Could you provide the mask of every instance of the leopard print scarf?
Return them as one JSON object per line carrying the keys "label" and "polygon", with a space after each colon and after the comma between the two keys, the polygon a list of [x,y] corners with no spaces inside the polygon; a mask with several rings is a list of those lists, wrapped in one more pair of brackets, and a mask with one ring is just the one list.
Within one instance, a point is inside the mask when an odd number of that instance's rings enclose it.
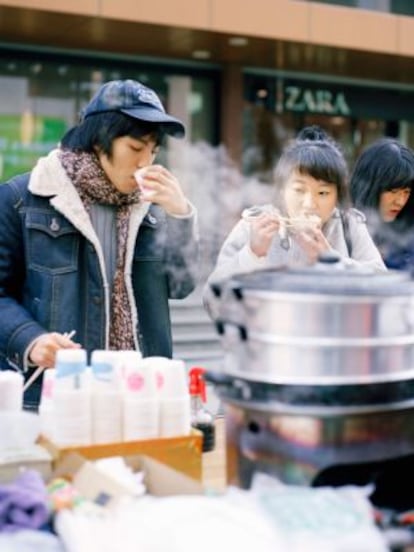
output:
{"label": "leopard print scarf", "polygon": [[75,152],[62,149],[59,155],[61,163],[76,189],[88,213],[92,203],[103,204],[116,206],[117,252],[116,269],[112,289],[109,340],[109,348],[113,350],[135,349],[133,334],[131,311],[131,306],[129,302],[124,275],[125,267],[126,247],[128,236],[129,219],[132,204],[140,202],[140,193],[123,194],[118,191],[107,178],[95,154],[84,152]]}

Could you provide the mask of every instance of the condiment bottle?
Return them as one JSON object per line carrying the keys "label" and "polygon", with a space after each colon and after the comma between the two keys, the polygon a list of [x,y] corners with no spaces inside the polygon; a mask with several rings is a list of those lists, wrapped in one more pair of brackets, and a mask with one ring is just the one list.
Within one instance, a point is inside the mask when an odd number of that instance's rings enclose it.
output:
{"label": "condiment bottle", "polygon": [[199,430],[203,433],[203,440],[202,451],[207,452],[213,450],[215,445],[215,432],[214,417],[211,412],[207,409],[204,403],[206,402],[206,384],[203,376],[205,372],[205,369],[200,367],[192,367],[189,372],[189,388],[191,399],[191,426]]}

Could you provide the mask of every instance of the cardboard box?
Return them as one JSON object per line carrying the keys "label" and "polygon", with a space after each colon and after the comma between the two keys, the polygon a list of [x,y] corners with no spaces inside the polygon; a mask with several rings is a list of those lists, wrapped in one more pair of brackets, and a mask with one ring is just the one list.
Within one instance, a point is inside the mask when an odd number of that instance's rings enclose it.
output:
{"label": "cardboard box", "polygon": [[53,466],[67,454],[75,452],[90,460],[114,456],[121,456],[144,455],[153,458],[175,470],[179,471],[194,479],[201,480],[202,476],[202,432],[193,429],[191,434],[187,436],[135,441],[83,446],[60,447],[44,437],[39,438],[39,443],[49,451],[53,458]]}
{"label": "cardboard box", "polygon": [[[110,507],[119,499],[124,496],[132,494],[131,489],[97,468],[92,461],[87,460],[77,453],[69,453],[57,461],[52,477],[62,477],[72,482],[81,495],[101,506]],[[135,472],[140,471],[144,473],[144,483],[148,494],[155,496],[186,495],[203,494],[203,486],[193,479],[149,457],[140,455],[124,456],[125,463]]]}

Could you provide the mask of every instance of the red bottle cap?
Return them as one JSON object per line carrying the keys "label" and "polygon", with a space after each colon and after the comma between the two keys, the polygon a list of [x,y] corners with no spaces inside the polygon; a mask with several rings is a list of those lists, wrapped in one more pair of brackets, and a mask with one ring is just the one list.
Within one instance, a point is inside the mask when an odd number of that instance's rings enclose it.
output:
{"label": "red bottle cap", "polygon": [[203,367],[194,367],[189,370],[189,391],[191,396],[199,395],[202,401],[206,403],[206,386],[205,381],[203,376],[206,371]]}

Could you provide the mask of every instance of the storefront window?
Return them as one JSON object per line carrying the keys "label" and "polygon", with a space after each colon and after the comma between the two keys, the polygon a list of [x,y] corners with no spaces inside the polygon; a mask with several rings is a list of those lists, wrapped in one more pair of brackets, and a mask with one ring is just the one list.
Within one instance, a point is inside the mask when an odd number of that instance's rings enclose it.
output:
{"label": "storefront window", "polygon": [[300,129],[308,125],[318,125],[330,134],[340,145],[350,166],[359,154],[369,143],[382,136],[395,137],[414,148],[414,90],[392,90],[388,88],[352,86],[313,81],[304,81],[292,78],[276,78],[251,75],[245,75],[245,98],[244,121],[245,126],[243,150],[243,170],[245,175],[254,175],[264,182],[271,182],[273,167],[284,145],[297,134]]}
{"label": "storefront window", "polygon": [[157,91],[165,107],[186,122],[188,141],[216,142],[218,124],[215,109],[217,78],[212,72],[178,71],[167,68],[148,65],[97,62],[93,60],[75,60],[64,57],[37,56],[32,58],[21,52],[0,52],[0,180],[3,181],[14,175],[31,169],[37,158],[53,149],[67,129],[77,122],[81,110],[101,84],[108,80],[128,78],[139,80]]}

